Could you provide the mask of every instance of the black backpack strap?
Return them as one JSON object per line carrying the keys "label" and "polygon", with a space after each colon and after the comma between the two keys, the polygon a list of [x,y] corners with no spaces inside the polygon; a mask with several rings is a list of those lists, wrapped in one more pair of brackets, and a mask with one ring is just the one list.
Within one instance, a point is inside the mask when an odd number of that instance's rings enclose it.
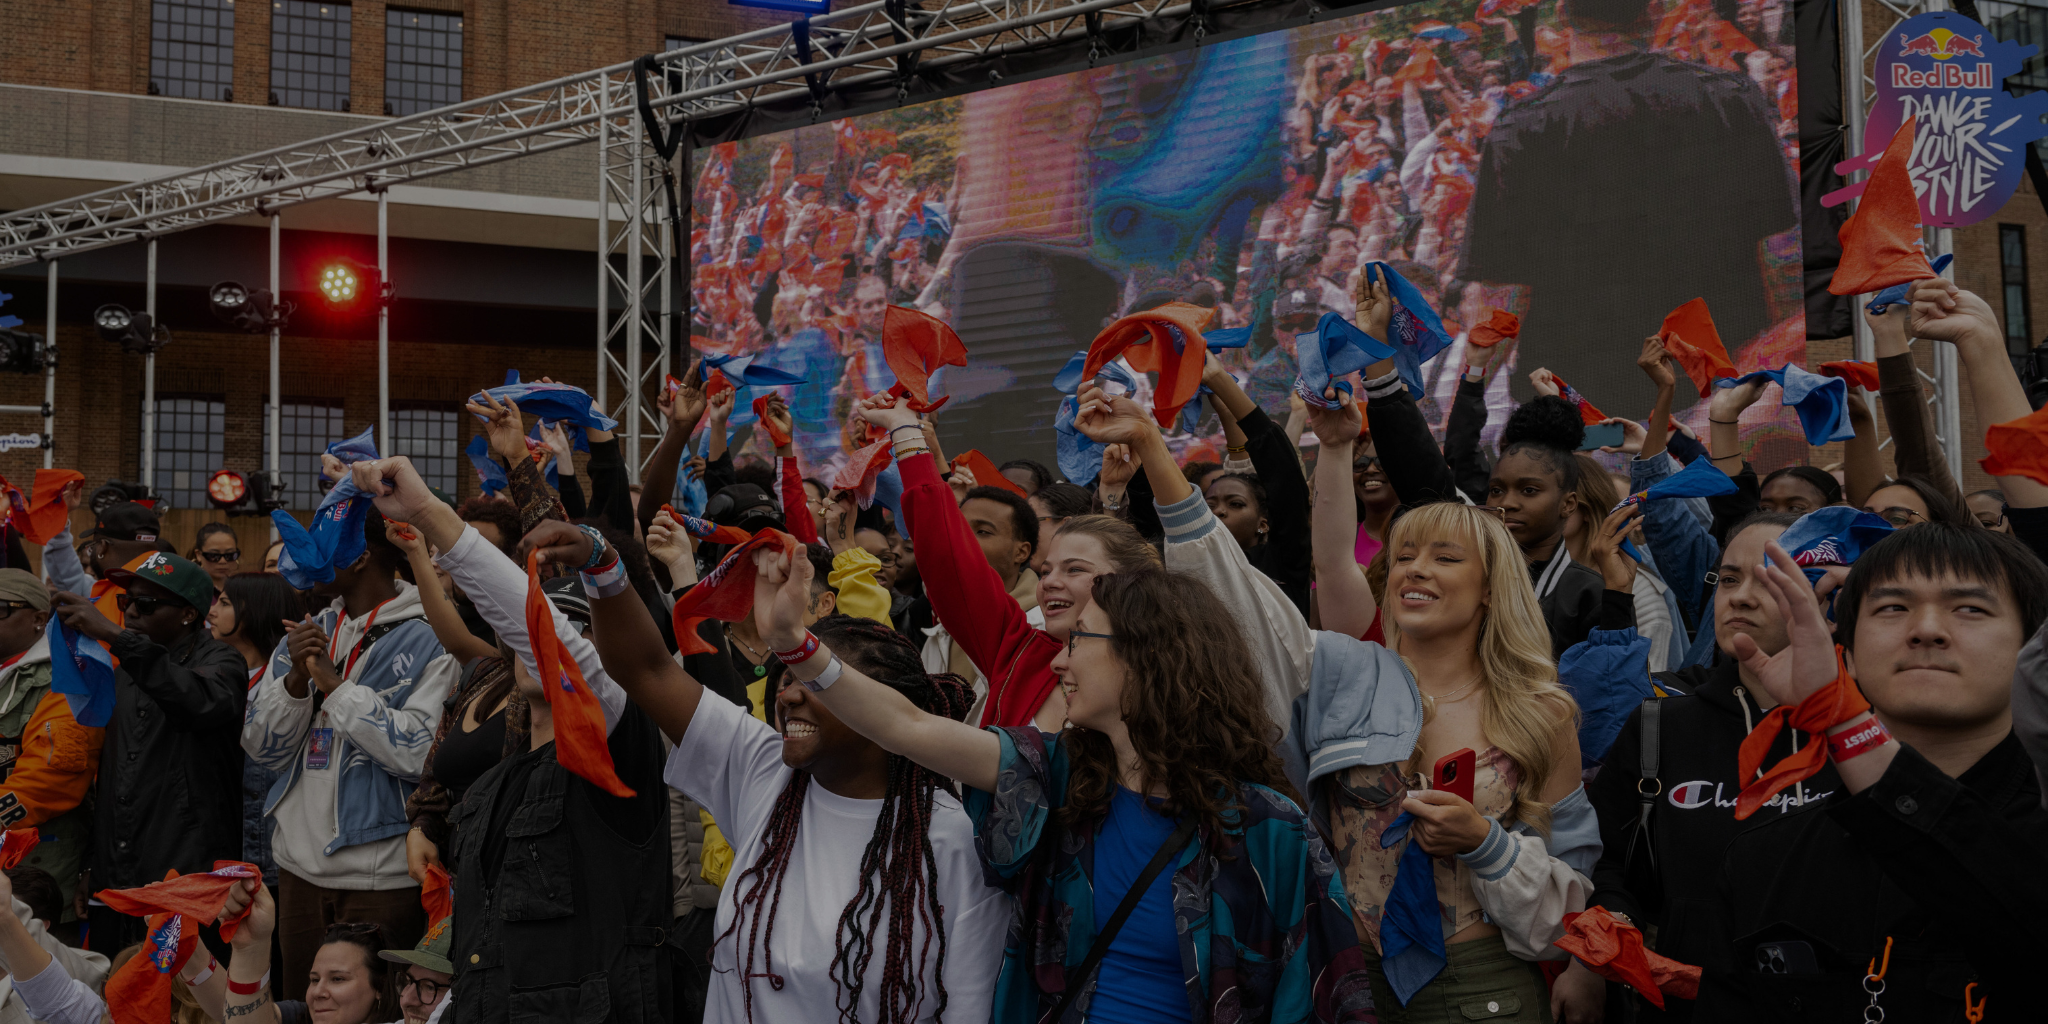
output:
{"label": "black backpack strap", "polygon": [[1189,814],[1162,844],[1128,891],[1103,929],[1097,933],[1085,959],[1074,971],[1067,974],[1063,991],[1051,1010],[1040,1018],[1040,1024],[1057,1024],[1071,1003],[1089,983],[1122,926],[1170,860],[1184,847],[1195,831],[1197,819]]}
{"label": "black backpack strap", "polygon": [[1639,845],[1645,850],[1653,867],[1655,863],[1654,844],[1649,841],[1651,815],[1658,797],[1662,795],[1661,770],[1661,697],[1652,697],[1641,704],[1639,718],[1638,790],[1640,811],[1624,862],[1625,869],[1631,864]]}

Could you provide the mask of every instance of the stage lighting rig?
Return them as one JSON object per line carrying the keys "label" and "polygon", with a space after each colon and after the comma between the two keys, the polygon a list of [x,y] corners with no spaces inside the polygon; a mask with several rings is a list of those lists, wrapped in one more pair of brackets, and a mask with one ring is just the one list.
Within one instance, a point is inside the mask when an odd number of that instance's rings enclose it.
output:
{"label": "stage lighting rig", "polygon": [[155,322],[148,313],[135,313],[117,303],[100,306],[94,313],[94,321],[99,334],[104,340],[118,344],[124,351],[136,354],[147,354],[159,351],[171,341],[171,333],[167,328]]}
{"label": "stage lighting rig", "polygon": [[376,268],[348,259],[336,259],[321,268],[316,277],[316,286],[329,305],[336,310],[373,310],[388,304],[391,295],[388,283],[384,281]]}
{"label": "stage lighting rig", "polygon": [[242,475],[231,470],[221,469],[211,474],[206,487],[208,502],[221,511],[232,510],[245,503],[250,495],[249,485]]}
{"label": "stage lighting rig", "polygon": [[252,334],[266,333],[275,328],[283,328],[294,310],[294,304],[278,300],[266,289],[248,289],[235,281],[223,281],[213,285],[209,292],[209,305],[214,315],[237,329]]}

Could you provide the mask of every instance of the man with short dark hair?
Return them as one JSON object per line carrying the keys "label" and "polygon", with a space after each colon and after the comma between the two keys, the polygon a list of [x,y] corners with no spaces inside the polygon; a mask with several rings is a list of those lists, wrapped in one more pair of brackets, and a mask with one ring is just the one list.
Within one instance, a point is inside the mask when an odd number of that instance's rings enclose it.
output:
{"label": "man with short dark hair", "polygon": [[[1722,955],[1706,964],[1696,1019],[1715,1021],[1854,1020],[1875,1002],[1889,1020],[1964,1021],[1964,1007],[1988,998],[1992,1015],[2031,1016],[2048,895],[2040,867],[2048,857],[2048,820],[2033,767],[2014,734],[2010,697],[2014,684],[2048,673],[2048,569],[2018,540],[1971,525],[1929,523],[1896,532],[1860,556],[1834,602],[1838,625],[1832,637],[1798,565],[1774,542],[1763,574],[1791,628],[1788,648],[1770,656],[1745,636],[1733,642],[1746,667],[1820,737],[1843,788],[1818,810],[1767,819],[1728,844],[1721,874]],[[1765,763],[1766,779],[1798,778],[1797,765]],[[1842,644],[1839,679],[1834,641]],[[1864,980],[1881,969],[1882,985]]]}
{"label": "man with short dark hair", "polygon": [[265,812],[272,822],[272,850],[279,869],[277,933],[285,998],[299,998],[327,927],[342,921],[377,922],[394,945],[415,943],[427,926],[418,886],[407,873],[405,804],[421,775],[447,698],[461,668],[436,639],[415,586],[395,577],[406,556],[387,536],[383,517],[371,513],[364,522],[365,551],[350,565],[336,567],[331,581],[313,586],[312,595],[330,600],[327,607],[298,625],[280,642],[261,678],[250,691],[248,717],[240,732],[241,747],[261,765],[280,774],[267,796]]}
{"label": "man with short dark hair", "polygon": [[[960,510],[988,562],[1012,598],[1016,600],[1033,626],[1042,626],[1043,614],[1037,605],[1037,574],[1029,567],[1036,544],[1037,516],[1028,501],[1007,488],[983,485],[967,490],[960,503]],[[988,684],[986,673],[969,658],[964,648],[954,642],[943,624],[937,622],[923,631],[927,638],[921,656],[927,672],[951,672],[973,681],[977,701],[965,720],[978,721],[982,702],[987,698]]]}
{"label": "man with short dark hair", "polygon": [[[55,612],[65,624],[91,640],[106,643],[117,664],[114,702],[99,759],[89,891],[136,887],[162,880],[169,868],[184,873],[211,871],[216,860],[240,858],[242,756],[237,743],[249,671],[234,647],[208,636],[203,621],[215,598],[212,581],[198,565],[175,555],[152,551],[107,575],[106,582],[122,589],[116,597],[124,622],[115,623],[84,597],[66,592],[54,595]],[[94,904],[87,915],[95,945],[116,950],[142,939],[144,920]]]}

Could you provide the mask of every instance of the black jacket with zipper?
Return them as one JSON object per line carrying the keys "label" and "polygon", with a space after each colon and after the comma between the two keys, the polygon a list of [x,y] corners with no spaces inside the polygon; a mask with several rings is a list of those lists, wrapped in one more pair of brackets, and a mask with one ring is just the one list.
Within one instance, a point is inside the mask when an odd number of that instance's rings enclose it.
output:
{"label": "black jacket with zipper", "polygon": [[[1984,1020],[2039,1020],[2042,926],[2048,918],[2048,888],[2040,868],[2048,856],[2048,820],[2032,763],[2011,733],[1956,779],[1945,774],[1909,746],[1901,750],[1878,782],[1854,797],[1840,792],[1816,807],[1745,829],[1729,845],[1718,877],[1728,938],[1721,959],[1706,963],[1695,1020],[1718,1023],[1856,1021],[1872,1001],[1862,982],[1872,963],[1889,955],[1878,1003],[1887,1020],[1928,1024],[1968,1021],[1963,999],[1986,1000]],[[1770,974],[1757,970],[1758,948],[1793,944],[1810,947],[1813,970]]]}
{"label": "black jacket with zipper", "polygon": [[[1660,683],[1685,693],[1661,699],[1660,757],[1655,781],[1642,786],[1654,794],[1646,843],[1637,843],[1641,812],[1642,709],[1638,708],[1620,732],[1588,792],[1599,818],[1604,850],[1593,872],[1594,891],[1588,903],[1626,914],[1654,941],[1658,953],[1693,966],[1716,958],[1727,937],[1720,922],[1718,882],[1724,852],[1739,832],[1812,805],[1842,788],[1831,763],[1801,785],[1784,791],[1746,822],[1734,819],[1734,804],[1741,787],[1738,768],[1739,745],[1764,712],[1742,686],[1737,666],[1723,658],[1721,665],[1693,667],[1658,676]],[[1639,1006],[1642,1021],[1691,1021],[1694,1007],[1685,1000],[1667,999],[1664,1014],[1642,1001]],[[1766,766],[1792,753],[1793,731],[1785,730],[1772,746]],[[1801,747],[1815,740],[1809,733],[1796,734]]]}

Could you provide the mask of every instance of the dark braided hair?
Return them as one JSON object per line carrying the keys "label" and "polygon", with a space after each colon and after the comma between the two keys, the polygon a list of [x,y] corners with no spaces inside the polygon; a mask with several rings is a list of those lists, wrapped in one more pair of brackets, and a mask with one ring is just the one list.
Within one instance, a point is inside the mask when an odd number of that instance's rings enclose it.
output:
{"label": "dark braided hair", "polygon": [[[875,829],[859,860],[860,888],[842,912],[835,935],[835,957],[831,967],[841,1019],[856,1024],[867,975],[881,935],[884,963],[878,996],[879,1024],[909,1024],[920,1017],[925,958],[936,936],[934,1019],[941,1019],[948,1000],[943,978],[947,942],[942,923],[944,908],[936,902],[938,879],[930,832],[935,792],[941,788],[958,797],[951,782],[902,756],[887,757],[887,785]],[[819,619],[810,629],[851,667],[899,691],[924,711],[963,721],[973,700],[969,684],[953,674],[928,675],[923,669],[918,647],[900,633],[869,620],[836,614]],[[785,985],[766,954],[811,774],[797,770],[772,808],[760,856],[732,884],[738,886],[751,876],[755,884],[743,891],[736,888],[735,915],[725,934],[734,934],[750,905],[756,913],[748,928],[743,973],[743,1004],[751,1022],[751,980],[763,976],[776,991]],[[779,673],[771,672],[770,689],[779,689]],[[924,940],[913,949],[913,937],[921,926]],[[758,949],[763,962],[760,972],[754,969]]]}

